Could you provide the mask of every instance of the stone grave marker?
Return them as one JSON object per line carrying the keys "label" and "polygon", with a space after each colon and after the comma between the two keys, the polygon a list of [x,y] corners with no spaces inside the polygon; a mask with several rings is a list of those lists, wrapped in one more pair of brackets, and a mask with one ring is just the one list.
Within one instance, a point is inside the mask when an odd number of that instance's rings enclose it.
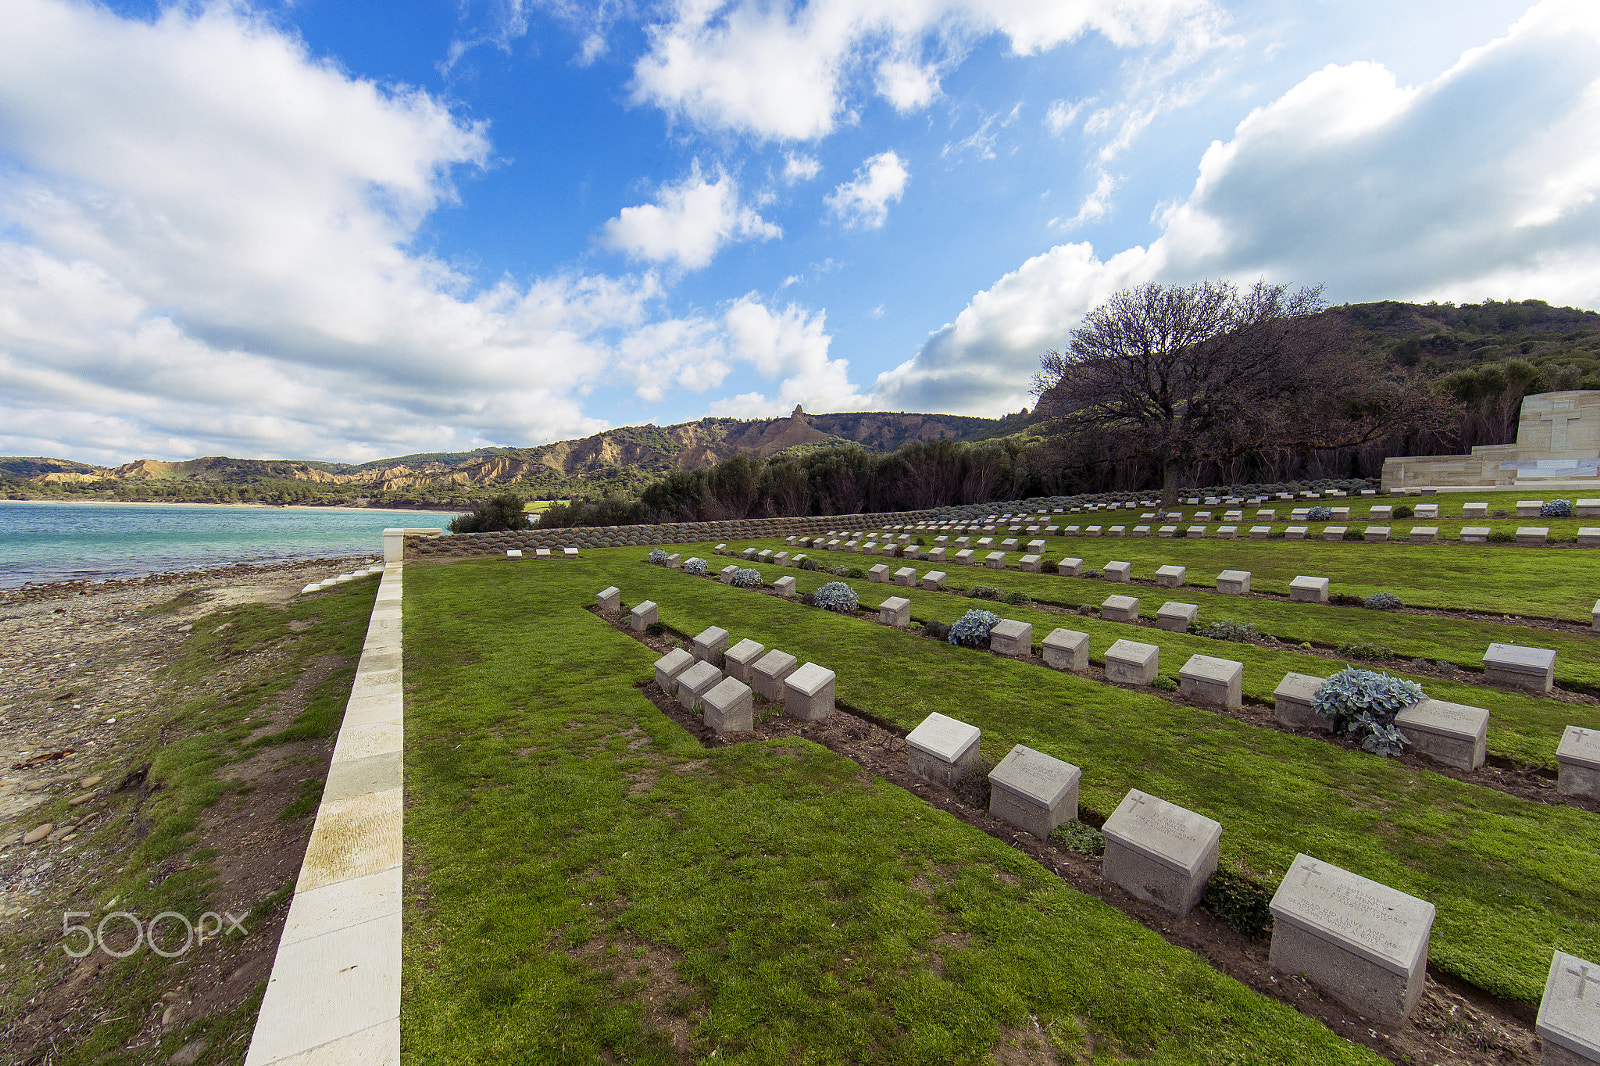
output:
{"label": "stone grave marker", "polygon": [[1101,618],[1108,621],[1127,622],[1136,622],[1138,618],[1139,598],[1116,594],[1106,597],[1101,606]]}
{"label": "stone grave marker", "polygon": [[783,681],[785,709],[788,714],[803,721],[815,721],[827,716],[834,711],[835,672],[813,663],[808,662],[787,676]]}
{"label": "stone grave marker", "polygon": [[1600,966],[1557,950],[1553,954],[1552,962],[1536,1020],[1536,1031],[1543,1043],[1542,1066],[1586,1066],[1600,1062]]}
{"label": "stone grave marker", "polygon": [[789,561],[789,553],[785,552],[778,552],[772,557],[772,562],[778,565],[788,565]]}
{"label": "stone grave marker", "polygon": [[1121,583],[1131,582],[1131,563],[1124,561],[1111,561],[1106,564],[1103,572],[1106,580]]}
{"label": "stone grave marker", "polygon": [[729,566],[723,568],[719,573],[719,580],[725,584],[731,584],[732,578],[740,568],[738,566],[730,564]]}
{"label": "stone grave marker", "polygon": [[1228,709],[1239,709],[1242,705],[1242,685],[1243,663],[1195,653],[1180,669],[1180,693],[1198,702]]}
{"label": "stone grave marker", "polygon": [[929,563],[943,563],[946,559],[946,549],[942,547],[938,547],[927,551],[926,558]]}
{"label": "stone grave marker", "polygon": [[890,579],[890,567],[886,564],[875,564],[868,572],[868,577],[871,582],[876,583],[889,583]]}
{"label": "stone grave marker", "polygon": [[506,549],[505,556],[509,561],[520,561],[523,556],[522,550],[513,548],[514,549]]}
{"label": "stone grave marker", "polygon": [[767,651],[763,645],[751,639],[745,638],[727,650],[724,656],[725,667],[729,677],[748,684],[751,680],[753,665]]}
{"label": "stone grave marker", "polygon": [[1031,623],[1005,619],[993,626],[990,631],[990,649],[997,654],[1012,657],[1025,657],[1031,654],[1033,629]]}
{"label": "stone grave marker", "polygon": [[1557,751],[1558,769],[1558,794],[1579,796],[1600,799],[1600,730],[1590,729],[1570,724],[1565,730]]}
{"label": "stone grave marker", "polygon": [[1141,899],[1152,902],[1177,915],[1184,916],[1199,902],[1207,881],[1216,870],[1222,826],[1214,820],[1135,789],[1130,791],[1101,829],[1106,839],[1102,875]]}
{"label": "stone grave marker", "polygon": [[999,551],[991,551],[985,557],[985,567],[995,569],[1005,569],[1006,559],[1006,553]]}
{"label": "stone grave marker", "polygon": [[1375,522],[1387,522],[1392,519],[1393,505],[1375,505],[1370,508],[1369,519]]}
{"label": "stone grave marker", "polygon": [[1089,633],[1057,628],[1045,637],[1041,645],[1041,653],[1046,664],[1052,668],[1080,672],[1089,668]]}
{"label": "stone grave marker", "polygon": [[1482,526],[1464,526],[1460,532],[1460,541],[1465,544],[1486,544],[1492,532],[1492,527]]}
{"label": "stone grave marker", "polygon": [[1556,651],[1499,643],[1491,643],[1483,656],[1484,678],[1488,681],[1542,694],[1550,692],[1553,687],[1553,675]]}
{"label": "stone grave marker", "polygon": [[1423,527],[1418,526],[1411,528],[1408,534],[1408,542],[1413,543],[1438,543],[1438,527],[1432,526]]}
{"label": "stone grave marker", "polygon": [[1543,500],[1519,500],[1516,504],[1516,517],[1534,517],[1538,516],[1544,502]]}
{"label": "stone grave marker", "polygon": [[1239,570],[1224,570],[1217,577],[1217,591],[1222,594],[1233,595],[1242,595],[1250,593],[1251,572]]}
{"label": "stone grave marker", "polygon": [[630,616],[630,626],[633,631],[642,632],[657,621],[657,603],[647,600],[635,606],[632,610]]}
{"label": "stone grave marker", "polygon": [[752,665],[752,683],[756,692],[769,701],[778,701],[784,698],[784,680],[796,669],[797,661],[793,655],[775,649],[769,651]]}
{"label": "stone grave marker", "polygon": [[1429,940],[1435,913],[1433,904],[1303,854],[1298,854],[1270,904],[1275,921],[1268,961],[1279,972],[1303,975],[1335,999],[1364,1016],[1395,1024],[1403,1022],[1423,993]]}
{"label": "stone grave marker", "polygon": [[907,736],[909,770],[918,777],[948,788],[954,786],[963,774],[978,765],[980,730],[976,727],[934,711]]}
{"label": "stone grave marker", "polygon": [[1337,525],[1324,526],[1323,537],[1324,542],[1338,541],[1342,541],[1347,530],[1347,526]]}
{"label": "stone grave marker", "polygon": [[1436,503],[1430,504],[1417,504],[1414,510],[1416,519],[1437,520],[1440,515],[1440,505]]}
{"label": "stone grave marker", "polygon": [[683,709],[692,711],[696,702],[714,685],[723,678],[722,672],[709,662],[700,660],[695,662],[678,674],[677,678],[679,702]]}
{"label": "stone grave marker", "polygon": [[1163,538],[1172,538],[1176,536],[1178,529],[1176,525],[1169,524],[1160,526],[1157,532],[1157,536]]}
{"label": "stone grave marker", "polygon": [[674,648],[658,659],[654,664],[655,680],[659,687],[668,694],[674,694],[677,689],[677,679],[695,660],[689,652],[681,648]]}
{"label": "stone grave marker", "polygon": [[1469,502],[1463,504],[1463,519],[1483,518],[1487,518],[1489,511],[1489,504],[1486,502]]}
{"label": "stone grave marker", "polygon": [[1600,547],[1600,527],[1580,527],[1577,533],[1577,542],[1580,547]]}
{"label": "stone grave marker", "polygon": [[879,609],[879,619],[881,623],[898,628],[906,628],[910,622],[910,601],[903,597],[896,596],[884,600]]}
{"label": "stone grave marker", "polygon": [[1549,535],[1549,527],[1524,526],[1517,528],[1515,533],[1516,543],[1523,546],[1542,546],[1547,543]]}
{"label": "stone grave marker", "polygon": [[1040,573],[1042,569],[1042,557],[1037,554],[1028,554],[1021,557],[1019,561],[1019,569],[1023,572]]}
{"label": "stone grave marker", "polygon": [[963,549],[958,551],[953,561],[958,565],[967,566],[973,565],[974,553],[972,549]]}
{"label": "stone grave marker", "polygon": [[1216,535],[1218,539],[1223,539],[1228,540],[1237,539],[1238,529],[1234,524],[1223,525],[1218,527]]}
{"label": "stone grave marker", "polygon": [[907,587],[914,586],[916,579],[916,570],[912,567],[902,567],[895,571],[893,577],[893,581],[896,586]]}
{"label": "stone grave marker", "polygon": [[1327,733],[1333,731],[1333,720],[1314,711],[1315,694],[1325,682],[1324,678],[1289,671],[1274,691],[1275,708],[1274,712],[1276,721],[1287,728]]}
{"label": "stone grave marker", "polygon": [[1198,614],[1198,605],[1172,601],[1168,601],[1159,608],[1155,619],[1157,627],[1167,631],[1183,633],[1187,631],[1189,626],[1195,622]]}
{"label": "stone grave marker", "polygon": [[723,664],[724,656],[729,640],[729,632],[720,627],[710,626],[693,638],[693,651],[695,659],[710,663],[720,669]]}
{"label": "stone grave marker", "polygon": [[1272,527],[1265,525],[1253,525],[1248,532],[1251,539],[1269,539]]}
{"label": "stone grave marker", "polygon": [[1123,639],[1119,639],[1105,653],[1107,680],[1127,684],[1148,685],[1155,677],[1159,669],[1159,646]]}
{"label": "stone grave marker", "polygon": [[921,580],[921,587],[926,590],[939,590],[945,587],[947,576],[945,572],[936,570],[925,573]]}
{"label": "stone grave marker", "polygon": [[1042,840],[1058,825],[1076,818],[1081,771],[1078,767],[1018,743],[987,776],[991,787],[990,814]]}
{"label": "stone grave marker", "polygon": [[1299,575],[1290,584],[1290,602],[1304,602],[1324,604],[1329,601],[1329,578]]}
{"label": "stone grave marker", "polygon": [[1390,538],[1391,526],[1367,526],[1363,532],[1363,542],[1376,543],[1387,542]]}
{"label": "stone grave marker", "polygon": [[1285,530],[1285,539],[1289,540],[1300,541],[1305,540],[1310,527],[1303,525],[1288,525]]}
{"label": "stone grave marker", "polygon": [[619,611],[621,607],[620,590],[614,586],[610,586],[597,593],[597,608],[602,611]]}
{"label": "stone grave marker", "polygon": [[703,709],[703,723],[718,734],[735,731],[750,731],[753,727],[753,697],[751,688],[743,682],[731,676],[723,679],[708,690],[701,698]]}
{"label": "stone grave marker", "polygon": [[1159,587],[1174,588],[1183,586],[1186,581],[1186,567],[1182,565],[1172,564],[1160,566],[1156,573],[1156,583]]}
{"label": "stone grave marker", "polygon": [[1491,713],[1487,709],[1435,699],[1425,699],[1402,710],[1394,719],[1394,724],[1408,740],[1410,748],[1448,765],[1471,772],[1482,766],[1486,757],[1486,733]]}
{"label": "stone grave marker", "polygon": [[774,581],[773,586],[778,595],[784,598],[793,598],[796,593],[796,578],[792,576],[784,576],[778,578]]}

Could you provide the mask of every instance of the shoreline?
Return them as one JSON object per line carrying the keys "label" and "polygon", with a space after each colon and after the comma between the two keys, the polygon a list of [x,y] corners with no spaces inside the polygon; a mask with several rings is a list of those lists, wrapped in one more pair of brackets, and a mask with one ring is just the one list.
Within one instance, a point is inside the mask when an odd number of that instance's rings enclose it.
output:
{"label": "shoreline", "polygon": [[276,511],[306,511],[325,512],[434,514],[455,516],[465,512],[457,509],[387,507],[357,507],[345,505],[281,505],[252,502],[222,503],[104,499],[61,500],[57,499],[0,499],[0,506],[10,505],[72,506],[77,505],[100,506],[116,505],[141,507],[254,509]]}
{"label": "shoreline", "polygon": [[125,591],[130,589],[186,582],[211,582],[224,579],[266,574],[326,564],[364,563],[381,559],[383,553],[379,550],[361,553],[340,552],[273,561],[243,562],[203,566],[191,569],[151,570],[138,575],[98,578],[84,578],[39,582],[0,588],[0,610],[36,601]]}

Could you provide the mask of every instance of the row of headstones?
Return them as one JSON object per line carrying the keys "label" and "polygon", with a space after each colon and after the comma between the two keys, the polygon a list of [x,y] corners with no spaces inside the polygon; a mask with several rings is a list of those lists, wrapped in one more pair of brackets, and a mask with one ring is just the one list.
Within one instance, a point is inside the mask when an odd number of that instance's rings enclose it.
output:
{"label": "row of headstones", "polygon": [[[1335,998],[1366,1015],[1397,1023],[1410,1014],[1422,992],[1434,907],[1425,901],[1300,853],[1270,903],[1275,922],[1268,962],[1282,972],[1303,974]],[[655,662],[656,681],[688,710],[701,705],[706,726],[720,732],[753,728],[752,686],[767,699],[783,701],[786,713],[809,722],[833,712],[835,673],[745,638],[729,649],[727,631],[712,626],[694,638],[692,653],[678,648]],[[1137,896],[1183,916],[1196,905],[1217,865],[1221,823],[1137,790],[1131,790],[1105,824],[1102,875]],[[992,814],[1043,840],[1059,825],[1076,818],[1080,768],[1018,744],[989,775]],[[1600,967],[1556,951],[1541,1005],[1536,1029],[1547,1043],[1581,1056],[1569,1061],[1600,1062],[1600,998],[1585,991],[1591,982],[1600,990]],[[948,788],[978,761],[980,730],[935,712],[907,737],[911,772]],[[1488,711],[1428,700],[1402,725],[1418,737],[1438,737],[1433,757],[1483,764]],[[1600,731],[1569,727],[1560,746],[1560,793],[1600,796]],[[1179,674],[1195,698],[1238,699],[1243,664],[1195,655]],[[1322,679],[1290,673],[1275,691],[1279,720],[1293,727],[1327,728],[1310,704]],[[1057,629],[1043,643],[1045,662],[1066,669],[1087,668],[1089,635]],[[1013,621],[1002,635],[1001,653],[1028,654],[1032,625]],[[1108,675],[1113,661],[1133,663],[1153,677],[1157,658],[1117,653],[1120,641],[1107,653]],[[656,604],[647,601],[632,611],[636,630],[656,619]],[[599,594],[601,610],[618,610],[621,593],[613,587]]]}
{"label": "row of headstones", "polygon": [[383,573],[384,565],[375,565],[366,568],[339,575],[306,585],[300,590],[300,594],[307,594],[319,591],[375,574]]}
{"label": "row of headstones", "polygon": [[[1274,923],[1268,964],[1279,972],[1302,975],[1335,999],[1363,1015],[1397,1025],[1410,1015],[1422,995],[1435,908],[1431,903],[1300,852],[1270,902]],[[1133,788],[1103,825],[1104,849],[1101,876],[1137,897],[1181,917],[1197,906],[1218,863],[1222,825],[1213,819]],[[989,774],[991,815],[1043,840],[1059,825],[1077,819],[1081,768],[1018,743]],[[1556,950],[1535,1027],[1546,1043],[1545,1062],[1600,1062],[1600,967]],[[910,772],[923,779],[949,788],[979,764],[980,729],[935,712],[907,736]],[[1566,1059],[1551,1056],[1551,1045],[1574,1054]]]}
{"label": "row of headstones", "polygon": [[[531,557],[537,560],[551,559],[558,556],[549,548],[537,548],[532,551]],[[574,547],[559,548],[559,557],[566,559],[580,559],[579,549]],[[505,550],[505,557],[512,561],[519,561],[524,558],[525,554],[522,549],[513,548]]]}

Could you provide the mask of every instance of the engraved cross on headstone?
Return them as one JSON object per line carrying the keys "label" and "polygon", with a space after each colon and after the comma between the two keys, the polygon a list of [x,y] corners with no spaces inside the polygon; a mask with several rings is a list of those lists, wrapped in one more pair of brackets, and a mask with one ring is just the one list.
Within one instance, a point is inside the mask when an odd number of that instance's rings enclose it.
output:
{"label": "engraved cross on headstone", "polygon": [[1586,987],[1590,982],[1600,987],[1600,972],[1595,971],[1588,965],[1584,965],[1579,968],[1567,967],[1565,972],[1578,978],[1575,994],[1576,999],[1583,1000]]}
{"label": "engraved cross on headstone", "polygon": [[1145,796],[1143,793],[1135,797],[1132,802],[1132,808],[1130,813],[1137,815],[1140,813],[1140,809],[1147,801],[1149,797]]}
{"label": "engraved cross on headstone", "polygon": [[1302,887],[1307,887],[1312,876],[1318,872],[1319,866],[1318,862],[1314,861],[1308,861],[1305,865],[1303,869]]}
{"label": "engraved cross on headstone", "polygon": [[1569,444],[1569,427],[1571,420],[1580,419],[1581,415],[1576,409],[1555,409],[1540,415],[1540,421],[1550,422],[1550,446],[1551,450],[1568,448]]}

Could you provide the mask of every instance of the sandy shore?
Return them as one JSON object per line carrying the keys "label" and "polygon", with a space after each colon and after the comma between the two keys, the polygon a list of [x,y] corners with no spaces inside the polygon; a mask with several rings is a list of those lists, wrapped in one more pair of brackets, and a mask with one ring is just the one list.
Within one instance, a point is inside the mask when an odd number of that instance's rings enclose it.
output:
{"label": "sandy shore", "polygon": [[76,506],[80,505],[97,506],[110,505],[170,508],[239,508],[269,510],[336,511],[363,513],[430,514],[454,516],[465,512],[460,509],[382,507],[356,507],[341,505],[280,505],[255,502],[207,503],[197,502],[120,500],[116,499],[26,499],[22,500],[0,499],[0,505]]}

